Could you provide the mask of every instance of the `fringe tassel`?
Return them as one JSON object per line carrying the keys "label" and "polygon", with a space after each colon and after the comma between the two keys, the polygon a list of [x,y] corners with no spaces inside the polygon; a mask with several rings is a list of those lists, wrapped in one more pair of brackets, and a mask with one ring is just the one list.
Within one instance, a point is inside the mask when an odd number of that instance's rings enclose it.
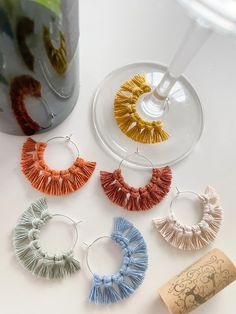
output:
{"label": "fringe tassel", "polygon": [[160,121],[156,121],[158,122],[153,122],[153,128],[154,126],[153,135],[153,139],[155,143],[156,143],[168,140],[169,139],[169,135],[168,133],[164,131],[163,127],[163,123]]}
{"label": "fringe tassel", "polygon": [[120,293],[120,297],[121,299],[125,299],[129,297],[130,295],[134,293],[134,288],[128,284],[125,280],[122,280],[123,279],[121,276],[121,281],[120,279],[118,283],[118,288]]}
{"label": "fringe tassel", "polygon": [[139,142],[145,144],[152,144],[161,142],[167,140],[169,137],[168,133],[164,131],[163,127],[163,123],[160,121],[156,121],[152,122],[143,120],[139,115],[136,108],[136,104],[140,96],[151,91],[151,87],[146,82],[145,76],[141,75],[135,75],[132,79],[125,82],[117,93],[115,98],[114,105],[114,115],[118,125],[122,132],[134,141]]}
{"label": "fringe tassel", "polygon": [[71,193],[75,191],[75,185],[72,180],[71,182],[71,177],[70,173],[69,173],[65,171],[61,171],[61,176],[62,180],[61,187],[61,194],[65,194],[64,195]]}
{"label": "fringe tassel", "polygon": [[81,158],[77,158],[74,164],[68,170],[56,171],[51,169],[45,164],[44,157],[44,152],[47,146],[47,143],[36,143],[33,139],[29,138],[24,144],[22,149],[21,162],[21,167],[22,171],[27,178],[31,183],[34,188],[46,194],[57,196],[64,195],[71,193],[77,190],[83,186],[89,179],[92,175],[94,171],[96,166],[96,162],[87,162]]}
{"label": "fringe tassel", "polygon": [[45,193],[50,195],[54,195],[57,196],[62,195],[62,193],[60,181],[60,173],[59,171],[55,171],[51,174],[50,179],[48,185],[46,186]]}
{"label": "fringe tassel", "polygon": [[127,298],[132,294],[133,294],[143,281],[148,264],[147,248],[143,238],[140,232],[129,221],[122,217],[115,219],[114,229],[111,237],[117,244],[121,246],[124,255],[123,260],[123,264],[119,272],[111,276],[101,276],[94,274],[92,286],[88,298],[90,302],[97,304],[108,304],[115,303]]}
{"label": "fringe tassel", "polygon": [[128,92],[138,97],[143,94],[143,90],[137,85],[136,85],[134,81],[130,80],[128,81],[127,81],[121,86],[121,90],[124,91]]}
{"label": "fringe tassel", "polygon": [[142,188],[138,188],[138,189],[130,187],[127,183],[125,183],[120,169],[116,170],[112,173],[107,172],[103,171],[100,172],[100,178],[101,184],[105,193],[110,200],[115,204],[124,208],[130,211],[144,211],[150,209],[162,201],[163,198],[168,194],[170,187],[172,179],[172,175],[170,167],[166,167],[161,169],[154,168],[153,171],[152,177],[149,184]]}
{"label": "fringe tassel", "polygon": [[134,118],[135,117],[131,115],[127,115],[123,117],[121,117],[117,116],[116,120],[121,130],[125,133],[127,133],[130,127],[135,123]]}
{"label": "fringe tassel", "polygon": [[42,198],[34,203],[22,214],[14,231],[13,240],[16,256],[21,265],[37,277],[42,277],[48,279],[61,279],[68,275],[70,275],[80,270],[80,263],[73,256],[73,252],[70,251],[61,255],[53,255],[51,256],[42,250],[39,242],[40,230],[52,216],[48,213],[46,199]]}
{"label": "fringe tassel", "polygon": [[98,304],[102,303],[103,296],[102,293],[102,281],[98,275],[94,274],[93,283],[93,285],[90,291],[89,296],[89,301],[93,303]]}
{"label": "fringe tassel", "polygon": [[121,217],[116,219],[115,218],[114,228],[114,232],[124,233],[129,229],[133,226],[132,225],[127,219]]}
{"label": "fringe tassel", "polygon": [[133,81],[137,86],[141,88],[141,90],[145,93],[151,92],[151,88],[147,82],[146,81],[145,76],[141,75],[138,74],[133,77]]}
{"label": "fringe tassel", "polygon": [[156,219],[153,221],[155,226],[164,239],[173,246],[179,249],[184,250],[198,250],[210,244],[217,237],[217,233],[219,232],[223,217],[223,211],[220,207],[220,202],[218,197],[213,189],[208,187],[205,194],[203,203],[204,213],[203,218],[201,222],[191,227],[183,225],[177,221],[174,215],[172,215],[166,218]]}

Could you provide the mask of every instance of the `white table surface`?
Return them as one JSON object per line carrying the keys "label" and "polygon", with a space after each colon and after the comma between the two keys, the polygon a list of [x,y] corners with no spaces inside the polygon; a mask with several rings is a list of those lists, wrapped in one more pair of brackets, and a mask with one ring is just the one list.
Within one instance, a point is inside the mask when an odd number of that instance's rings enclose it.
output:
{"label": "white table surface", "polygon": [[[166,309],[158,298],[157,289],[169,279],[214,247],[222,248],[236,263],[235,232],[236,213],[235,206],[236,151],[235,146],[236,125],[235,121],[236,111],[235,93],[236,83],[236,41],[231,38],[213,35],[193,61],[186,72],[188,78],[195,87],[204,104],[206,119],[203,137],[193,153],[180,164],[173,168],[174,179],[173,186],[202,192],[208,183],[214,186],[221,197],[225,212],[224,223],[217,240],[212,246],[195,253],[185,253],[172,248],[158,235],[151,222],[152,218],[165,216],[172,194],[161,204],[147,213],[130,213],[111,204],[104,194],[99,183],[99,170],[114,170],[118,164],[100,146],[93,129],[91,114],[92,98],[97,86],[104,76],[114,69],[129,63],[141,61],[157,61],[165,64],[169,63],[190,21],[183,9],[173,0],[80,0],[80,27],[81,31],[80,50],[80,61],[81,89],[78,104],[69,118],[62,124],[48,134],[37,136],[41,141],[53,136],[73,133],[74,139],[79,141],[81,154],[89,160],[97,160],[96,173],[84,188],[70,196],[61,198],[47,198],[51,212],[65,213],[75,219],[84,221],[79,228],[81,240],[75,254],[81,259],[83,270],[77,274],[60,282],[50,282],[34,278],[20,267],[16,261],[12,247],[12,231],[18,217],[30,203],[42,195],[38,192],[32,189],[21,173],[19,166],[20,151],[24,138],[0,134],[0,165],[1,181],[0,198],[1,202],[0,237],[0,313],[5,314],[51,314],[97,314],[101,313],[150,314],[167,314]],[[81,242],[91,243],[98,236],[111,233],[113,218],[121,215],[127,217],[138,227],[145,237],[149,251],[149,266],[144,283],[131,298],[120,304],[104,307],[89,304],[86,298],[89,290],[91,279],[86,267],[84,259],[86,248]],[[197,310],[196,313],[217,314],[235,314],[235,305],[236,285],[233,284]],[[113,270],[119,263],[113,259],[118,253],[110,255],[101,247],[103,254],[93,251],[96,256],[93,266],[100,270]],[[72,157],[55,144],[47,153],[48,162],[58,166],[69,165]],[[43,241],[59,247],[55,240],[61,236],[59,245],[71,238],[53,226],[45,231]],[[142,184],[148,176],[126,168],[125,173],[128,182]],[[191,208],[179,212],[187,222],[194,222],[199,215]],[[54,146],[56,153],[52,154]]]}

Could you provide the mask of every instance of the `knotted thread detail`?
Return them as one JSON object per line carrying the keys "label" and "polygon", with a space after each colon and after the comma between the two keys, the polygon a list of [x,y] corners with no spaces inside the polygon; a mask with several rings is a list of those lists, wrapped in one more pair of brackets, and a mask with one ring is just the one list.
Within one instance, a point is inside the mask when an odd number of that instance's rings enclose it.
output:
{"label": "knotted thread detail", "polygon": [[164,197],[168,194],[170,187],[172,179],[172,172],[170,167],[166,167],[161,169],[155,168],[152,171],[152,176],[150,181],[147,185],[143,187],[135,188],[130,186],[125,182],[120,169],[115,170],[113,173],[102,171],[100,173],[100,178],[101,184],[105,193],[110,200],[115,204],[124,208],[130,211],[143,211],[148,210],[162,201]]}

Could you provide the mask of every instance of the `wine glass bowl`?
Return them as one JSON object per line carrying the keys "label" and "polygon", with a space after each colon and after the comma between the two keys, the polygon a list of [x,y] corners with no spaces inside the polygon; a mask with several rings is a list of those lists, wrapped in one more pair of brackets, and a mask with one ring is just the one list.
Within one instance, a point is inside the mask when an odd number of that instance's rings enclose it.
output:
{"label": "wine glass bowl", "polygon": [[[129,153],[136,150],[137,146],[153,163],[157,167],[175,164],[187,156],[194,148],[202,134],[204,122],[202,105],[197,94],[192,86],[183,74],[186,69],[199,50],[209,38],[215,29],[229,33],[236,33],[236,0],[178,0],[191,14],[194,18],[183,39],[169,67],[158,64],[145,62],[126,66],[115,71],[106,77],[99,87],[93,102],[93,120],[96,131],[102,145],[116,158],[121,159]],[[127,111],[123,103],[119,108],[119,101],[123,102],[123,98],[117,100],[117,92],[122,90],[124,83],[131,80],[137,74],[144,76],[152,91],[143,95],[136,100],[135,107],[130,106],[133,100],[132,96],[125,98]],[[154,132],[151,128],[158,121],[167,135],[155,144],[155,140],[146,139],[146,135],[154,137]],[[131,160],[128,165],[146,167],[145,163]],[[144,126],[150,127],[147,131]]]}
{"label": "wine glass bowl", "polygon": [[32,135],[48,131],[61,123],[72,111],[77,101],[79,93],[79,86],[78,82],[79,76],[77,68],[78,64],[78,40],[79,36],[78,13],[78,1],[56,0],[0,0],[0,119],[0,132],[16,135]]}
{"label": "wine glass bowl", "polygon": [[[155,144],[142,144],[132,140],[123,133],[119,128],[115,120],[114,113],[114,105],[115,94],[123,83],[131,78],[138,73],[145,73],[146,79],[149,85],[154,88],[158,85],[167,70],[165,66],[153,63],[138,63],[123,67],[114,71],[105,78],[98,89],[95,96],[93,104],[93,120],[96,132],[100,141],[105,149],[114,157],[120,160],[128,154],[136,150],[138,146],[143,155],[150,159],[155,167],[160,167],[174,164],[188,155],[200,138],[202,133],[204,121],[201,103],[193,88],[186,78],[182,76],[174,86],[169,96],[165,101],[164,111],[160,114],[159,110],[155,115],[155,109],[149,108],[150,112],[146,112],[146,106],[142,107],[142,99],[137,104],[137,110],[142,118],[152,121],[157,119],[162,121],[164,125],[164,129],[170,134],[170,138],[166,141]],[[143,160],[130,159],[127,163],[131,166],[151,167]]]}
{"label": "wine glass bowl", "polygon": [[194,18],[201,21],[206,23],[217,31],[222,32],[227,32],[236,35],[236,0],[223,0],[225,1],[219,0],[178,0],[179,3],[185,7]]}

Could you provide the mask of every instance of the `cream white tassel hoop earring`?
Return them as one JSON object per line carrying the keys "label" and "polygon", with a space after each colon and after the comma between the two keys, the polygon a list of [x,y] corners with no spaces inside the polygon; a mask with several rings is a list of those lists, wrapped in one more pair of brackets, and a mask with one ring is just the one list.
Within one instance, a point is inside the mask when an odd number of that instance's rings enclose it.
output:
{"label": "cream white tassel hoop earring", "polygon": [[[45,198],[41,198],[31,204],[29,208],[23,213],[19,219],[18,223],[14,230],[13,238],[13,242],[16,256],[20,264],[34,275],[38,277],[42,277],[46,279],[61,279],[68,275],[73,274],[80,270],[80,264],[78,260],[74,258],[73,253],[79,237],[77,226],[80,222],[76,222],[68,216],[56,213],[51,215],[48,211],[47,203]],[[40,234],[41,230],[48,222],[50,220],[58,216],[67,219],[73,227],[75,231],[75,239],[72,247],[69,251],[53,255],[49,254],[41,247],[40,240]]]}
{"label": "cream white tassel hoop earring", "polygon": [[[171,202],[169,215],[167,217],[159,219],[154,219],[153,222],[155,226],[162,236],[168,243],[177,248],[183,250],[197,250],[202,248],[210,244],[216,237],[221,225],[223,217],[223,211],[221,207],[220,201],[218,196],[213,188],[208,186],[206,189],[204,194],[198,194],[192,191],[188,191],[180,192],[177,188],[177,194]],[[184,193],[191,193],[196,195],[201,203],[203,210],[203,215],[202,220],[198,223],[192,226],[185,225],[180,222],[176,217],[173,211],[173,205],[175,200]]]}

